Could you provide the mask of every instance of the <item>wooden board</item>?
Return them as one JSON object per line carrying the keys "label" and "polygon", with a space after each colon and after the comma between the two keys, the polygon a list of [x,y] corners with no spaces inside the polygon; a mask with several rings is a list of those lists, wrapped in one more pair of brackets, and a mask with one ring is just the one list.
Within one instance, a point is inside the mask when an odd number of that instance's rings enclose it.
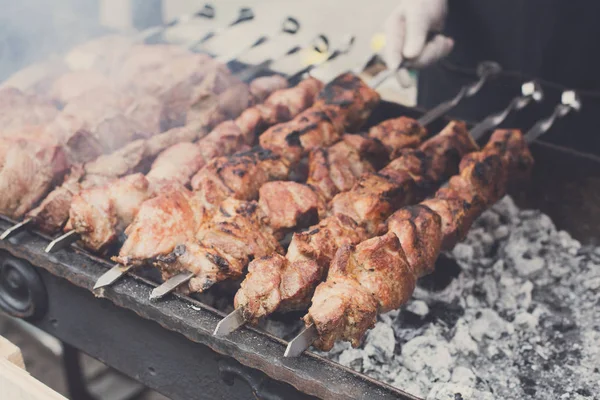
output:
{"label": "wooden board", "polygon": [[22,355],[20,349],[15,345],[0,335],[0,398],[4,399],[19,400],[66,400],[66,398],[48,387],[27,373],[25,369]]}

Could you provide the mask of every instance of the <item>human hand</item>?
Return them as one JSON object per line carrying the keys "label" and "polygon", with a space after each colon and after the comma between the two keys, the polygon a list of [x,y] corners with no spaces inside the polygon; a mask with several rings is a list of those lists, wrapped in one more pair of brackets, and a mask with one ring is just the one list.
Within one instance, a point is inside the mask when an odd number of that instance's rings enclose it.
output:
{"label": "human hand", "polygon": [[413,68],[423,68],[435,62],[449,54],[454,44],[453,40],[442,35],[437,35],[431,40],[427,42],[429,32],[442,31],[447,11],[447,0],[400,0],[399,4],[385,23],[386,43],[384,54],[386,62],[390,68],[399,66],[405,60],[405,66]]}

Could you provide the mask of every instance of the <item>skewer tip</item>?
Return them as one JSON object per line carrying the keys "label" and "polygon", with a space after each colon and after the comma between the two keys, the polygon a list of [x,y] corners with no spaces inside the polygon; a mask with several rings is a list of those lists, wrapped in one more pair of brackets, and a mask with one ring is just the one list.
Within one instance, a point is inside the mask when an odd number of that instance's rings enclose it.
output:
{"label": "skewer tip", "polygon": [[76,231],[72,230],[60,236],[49,243],[45,250],[46,253],[52,253],[60,250],[65,248],[80,239],[80,235]]}
{"label": "skewer tip", "polygon": [[108,286],[112,284],[121,277],[128,271],[133,267],[131,266],[126,266],[119,264],[115,264],[113,267],[102,275],[100,277],[95,283],[93,290],[96,290]]}
{"label": "skewer tip", "polygon": [[220,336],[220,337],[228,335],[243,326],[246,322],[243,316],[242,309],[238,308],[233,311],[220,321],[217,325],[213,333],[214,336]]}
{"label": "skewer tip", "polygon": [[305,350],[307,350],[318,337],[318,331],[313,323],[305,328],[293,339],[289,343],[285,350],[284,357],[297,357],[301,355]]}
{"label": "skewer tip", "polygon": [[166,281],[151,291],[150,300],[155,300],[159,299],[163,297],[174,290],[179,286],[187,282],[194,277],[194,274],[190,272],[184,272],[176,275],[170,278]]}
{"label": "skewer tip", "polygon": [[32,222],[32,218],[28,218],[20,222],[5,230],[0,236],[0,240],[6,240],[13,236],[22,231]]}

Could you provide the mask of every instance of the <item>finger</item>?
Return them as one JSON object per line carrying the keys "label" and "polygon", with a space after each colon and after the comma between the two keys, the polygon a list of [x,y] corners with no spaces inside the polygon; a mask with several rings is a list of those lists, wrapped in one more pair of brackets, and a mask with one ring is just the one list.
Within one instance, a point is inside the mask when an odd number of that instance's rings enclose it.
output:
{"label": "finger", "polygon": [[405,27],[404,46],[402,54],[405,59],[413,59],[419,56],[424,49],[429,28],[428,19],[422,10],[418,9],[413,9],[405,19]]}
{"label": "finger", "polygon": [[440,35],[438,35],[427,44],[420,56],[410,62],[410,67],[416,69],[425,67],[432,64],[445,57],[451,52],[454,46],[454,41],[450,38]]}
{"label": "finger", "polygon": [[388,18],[384,26],[386,38],[385,39],[384,58],[389,68],[394,68],[401,64],[402,58],[402,51],[404,46],[405,30],[405,23],[401,13],[395,11],[394,14]]}

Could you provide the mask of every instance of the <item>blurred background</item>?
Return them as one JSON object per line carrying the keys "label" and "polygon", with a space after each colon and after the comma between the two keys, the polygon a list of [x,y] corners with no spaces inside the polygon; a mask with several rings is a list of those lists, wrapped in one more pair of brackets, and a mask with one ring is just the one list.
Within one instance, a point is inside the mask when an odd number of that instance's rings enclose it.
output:
{"label": "blurred background", "polygon": [[[233,51],[251,43],[261,35],[278,33],[286,16],[295,16],[301,22],[301,29],[295,36],[281,35],[242,57],[242,62],[257,62],[278,54],[296,44],[306,44],[319,34],[325,34],[334,48],[347,40],[348,35],[354,35],[356,39],[351,52],[318,70],[317,77],[326,79],[366,61],[368,56],[381,49],[384,42],[380,34],[383,22],[395,5],[395,0],[382,0],[371,2],[352,0],[220,0],[212,3],[216,11],[214,20],[196,19],[178,25],[165,32],[168,40],[184,44],[201,38],[206,32],[225,26],[235,19],[241,7],[251,7],[255,15],[254,21],[240,24],[220,34],[205,44],[203,49],[217,55],[229,54]],[[0,80],[4,80],[20,68],[53,56],[58,56],[72,46],[104,33],[117,31],[126,32],[168,22],[179,16],[199,11],[207,2],[192,0],[0,0],[2,11],[0,18]],[[416,97],[414,82],[401,87],[392,78],[381,91],[385,98],[407,104],[413,104]],[[286,73],[292,73],[314,60],[314,54],[305,52],[289,57],[273,65],[273,69]]]}

